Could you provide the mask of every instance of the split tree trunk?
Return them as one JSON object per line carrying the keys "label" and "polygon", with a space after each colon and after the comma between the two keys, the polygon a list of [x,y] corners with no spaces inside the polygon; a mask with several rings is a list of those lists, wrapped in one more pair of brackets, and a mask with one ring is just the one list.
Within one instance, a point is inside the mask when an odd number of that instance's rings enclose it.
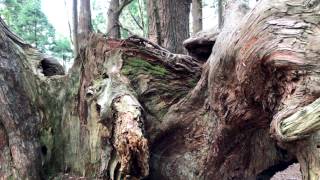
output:
{"label": "split tree trunk", "polygon": [[[319,179],[318,139],[319,121],[317,115],[319,94],[318,89],[319,29],[318,25],[320,20],[316,16],[320,8],[320,4],[314,1],[264,0],[252,12],[241,21],[237,19],[232,23],[228,21],[216,39],[212,54],[207,62],[202,65],[196,60],[184,55],[173,54],[141,38],[133,37],[125,41],[109,40],[98,34],[93,34],[85,40],[87,46],[81,46],[79,58],[68,75],[45,76],[39,70],[43,55],[24,43],[9,31],[1,20],[0,37],[0,107],[0,178],[35,179],[51,177],[66,173],[91,178],[130,179],[148,177],[152,179],[253,179],[270,172],[269,168],[282,164],[288,164],[297,158],[301,166],[304,179]],[[235,12],[243,7],[234,5]],[[271,134],[274,138],[270,136],[270,126],[272,122]]]}

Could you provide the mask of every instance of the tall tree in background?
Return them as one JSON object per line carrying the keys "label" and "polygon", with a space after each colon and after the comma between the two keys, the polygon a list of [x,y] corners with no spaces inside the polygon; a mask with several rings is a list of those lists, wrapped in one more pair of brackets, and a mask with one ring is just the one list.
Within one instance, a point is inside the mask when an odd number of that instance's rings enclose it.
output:
{"label": "tall tree in background", "polygon": [[192,16],[193,20],[192,23],[193,21],[192,30],[193,32],[192,33],[194,34],[202,30],[202,0],[192,0]]}
{"label": "tall tree in background", "polygon": [[112,38],[120,38],[120,29],[119,18],[122,11],[124,7],[126,7],[130,2],[131,4],[132,0],[111,0],[108,11],[108,22],[107,31],[107,35]]}
{"label": "tall tree in background", "polygon": [[72,24],[73,28],[72,29],[73,42],[73,46],[74,56],[75,54],[75,57],[78,52],[78,36],[77,38],[78,34],[78,0],[73,0],[72,7]]}
{"label": "tall tree in background", "polygon": [[111,0],[109,6],[108,13],[108,18],[107,25],[108,23],[107,30],[107,35],[112,38],[120,38],[120,32],[119,19],[119,15],[120,15],[118,11],[119,7],[119,0]]}
{"label": "tall tree in background", "polygon": [[223,8],[224,10],[223,5],[223,0],[218,0],[218,25],[219,29],[221,29],[223,25],[224,21],[223,23]]}
{"label": "tall tree in background", "polygon": [[160,17],[158,5],[157,0],[149,0],[148,2],[147,0],[147,5],[148,23],[148,36],[149,40],[157,44],[161,45],[161,32]]}
{"label": "tall tree in background", "polygon": [[149,38],[154,42],[168,49],[169,51],[177,53],[183,53],[183,49],[182,42],[189,37],[189,20],[190,6],[191,0],[178,0],[174,1],[170,0],[161,0],[155,1],[150,0],[148,5],[149,29]]}
{"label": "tall tree in background", "polygon": [[91,15],[90,2],[92,1],[88,0],[80,0],[80,9],[78,26],[78,33],[81,34],[87,34],[91,32],[92,30]]}

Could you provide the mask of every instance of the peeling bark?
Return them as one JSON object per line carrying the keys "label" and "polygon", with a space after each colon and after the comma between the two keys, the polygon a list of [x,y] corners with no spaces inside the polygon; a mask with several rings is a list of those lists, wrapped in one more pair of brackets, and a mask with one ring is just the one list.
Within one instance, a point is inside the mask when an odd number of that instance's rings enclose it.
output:
{"label": "peeling bark", "polygon": [[46,178],[68,173],[79,177],[109,179],[140,179],[144,178],[157,179],[252,179],[259,178],[273,167],[289,164],[297,159],[300,164],[304,179],[319,179],[318,128],[318,83],[319,77],[317,61],[319,54],[319,4],[315,1],[290,1],[264,0],[241,21],[243,6],[235,3],[230,15],[235,21],[227,21],[215,41],[211,56],[206,63],[185,55],[174,54],[147,40],[134,36],[124,41],[107,39],[101,34],[82,35],[83,39],[76,62],[68,74],[62,75],[45,76],[38,68],[44,56],[35,49],[27,45],[8,30],[4,24],[0,23],[0,85],[0,178],[33,179]]}
{"label": "peeling bark", "polygon": [[[318,16],[319,3],[306,1],[278,1],[261,1],[257,6],[236,30],[223,38],[229,43],[225,45],[217,41],[212,55],[210,59],[209,88],[210,92],[210,103],[219,118],[219,126],[213,149],[216,153],[212,158],[213,166],[220,167],[226,167],[230,170],[235,162],[242,164],[253,158],[248,154],[246,158],[243,151],[238,148],[249,146],[244,143],[254,135],[250,134],[263,130],[262,136],[272,143],[268,131],[271,121],[281,120],[285,124],[285,118],[300,107],[307,105],[317,98],[317,74],[315,68],[318,49],[315,45],[319,31],[318,22],[315,17]],[[301,165],[304,179],[317,179],[317,166],[314,148],[316,141],[313,135],[313,140],[289,143],[287,144],[279,138],[280,147],[285,149],[298,159]],[[243,176],[247,170],[233,170],[235,177]],[[290,123],[297,124],[300,120],[291,115]],[[257,153],[251,153],[262,159],[272,159],[264,154],[257,156]],[[275,144],[265,144],[261,148],[279,147]],[[229,144],[230,140],[236,144]]]}

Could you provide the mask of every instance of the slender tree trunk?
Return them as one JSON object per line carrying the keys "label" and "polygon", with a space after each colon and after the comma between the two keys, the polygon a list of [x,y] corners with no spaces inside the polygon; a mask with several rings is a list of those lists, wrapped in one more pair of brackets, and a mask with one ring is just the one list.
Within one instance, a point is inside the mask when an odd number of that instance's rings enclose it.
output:
{"label": "slender tree trunk", "polygon": [[149,0],[148,2],[147,0],[147,5],[148,23],[148,37],[151,42],[161,45],[161,32],[160,17],[159,10],[157,2],[157,0]]}
{"label": "slender tree trunk", "polygon": [[218,25],[219,29],[221,29],[224,23],[223,20],[223,8],[224,10],[223,6],[223,2],[222,1],[224,0],[218,0]]}
{"label": "slender tree trunk", "polygon": [[107,33],[108,37],[113,38],[120,38],[121,34],[120,33],[120,25],[119,18],[123,9],[124,8],[133,1],[131,0],[125,0],[121,1],[117,0],[111,0],[108,11],[108,20]]}
{"label": "slender tree trunk", "polygon": [[79,24],[78,33],[81,34],[87,34],[91,32],[92,30],[91,17],[90,0],[80,0],[80,8],[79,19],[78,26]]}
{"label": "slender tree trunk", "polygon": [[193,31],[192,33],[194,34],[202,30],[202,0],[192,0],[192,10],[193,26]]}
{"label": "slender tree trunk", "polygon": [[75,57],[78,53],[78,36],[77,38],[78,34],[78,0],[73,0],[72,9],[72,23],[73,27],[72,30],[73,30],[72,32],[73,42],[74,51],[74,55]]}
{"label": "slender tree trunk", "polygon": [[108,14],[107,12],[108,18],[108,20],[107,25],[108,23],[107,30],[107,35],[111,38],[120,38],[120,31],[119,20],[120,12],[118,12],[119,8],[119,0],[111,0],[109,5]]}

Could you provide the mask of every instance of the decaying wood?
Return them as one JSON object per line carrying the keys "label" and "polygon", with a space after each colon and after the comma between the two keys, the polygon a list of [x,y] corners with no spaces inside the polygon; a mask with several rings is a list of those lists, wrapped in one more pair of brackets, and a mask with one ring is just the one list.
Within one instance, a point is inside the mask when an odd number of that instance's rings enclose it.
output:
{"label": "decaying wood", "polygon": [[319,98],[310,104],[301,108],[288,117],[285,118],[280,121],[275,121],[274,127],[273,127],[275,132],[274,132],[279,141],[288,142],[306,138],[316,131],[320,130],[319,122]]}
{"label": "decaying wood", "polygon": [[201,31],[193,35],[189,38],[187,39],[183,42],[183,46],[187,49],[189,55],[201,61],[206,61],[209,57],[212,51],[212,49],[215,43],[216,39],[219,34],[219,29],[217,28],[211,28],[213,29],[202,31]]}
{"label": "decaying wood", "polygon": [[[317,60],[319,48],[314,44],[318,44],[319,24],[317,17],[320,6],[318,2],[312,1],[260,1],[235,31],[224,37],[224,41],[217,42],[210,60],[209,86],[210,94],[210,104],[219,118],[219,126],[213,149],[217,153],[212,158],[213,166],[222,167],[233,168],[235,162],[242,164],[248,159],[271,159],[264,154],[258,155],[254,153],[256,157],[243,156],[248,150],[248,140],[258,132],[263,133],[261,138],[270,136],[268,132],[271,122],[276,120],[285,124],[277,132],[284,132],[286,124],[291,123],[298,124],[300,119],[293,119],[292,113],[297,112],[301,108],[311,103],[318,98],[318,64]],[[279,138],[279,144],[299,160],[304,179],[318,179],[319,165],[316,151],[317,137],[316,132],[304,140],[288,143],[284,142]],[[235,178],[244,175],[242,170],[232,169],[230,173],[234,172]],[[264,144],[258,148],[271,148],[271,144]],[[307,128],[300,132],[310,132]],[[254,140],[250,140],[250,144],[256,144]],[[241,148],[247,148],[243,152]],[[228,42],[226,46],[223,42]],[[230,145],[230,141],[235,142]],[[280,149],[274,144],[277,149]]]}
{"label": "decaying wood", "polygon": [[152,43],[145,39],[134,36],[126,40],[107,39],[99,34],[82,35],[83,39],[76,62],[68,74],[62,75],[45,76],[38,68],[44,56],[33,48],[20,42],[5,28],[0,29],[0,133],[0,178],[35,179],[53,177],[59,174],[71,174],[78,177],[109,179],[141,179],[147,177],[151,179],[246,179],[269,178],[274,174],[273,168],[279,165],[288,165],[296,160],[300,163],[304,179],[318,179],[320,166],[318,121],[319,75],[318,70],[319,48],[319,13],[320,5],[317,1],[289,0],[264,0],[241,20],[242,5],[235,3],[233,8],[239,9],[230,14],[235,21],[226,21],[225,25],[216,38],[212,54],[207,62],[202,62],[188,56],[173,54]]}

